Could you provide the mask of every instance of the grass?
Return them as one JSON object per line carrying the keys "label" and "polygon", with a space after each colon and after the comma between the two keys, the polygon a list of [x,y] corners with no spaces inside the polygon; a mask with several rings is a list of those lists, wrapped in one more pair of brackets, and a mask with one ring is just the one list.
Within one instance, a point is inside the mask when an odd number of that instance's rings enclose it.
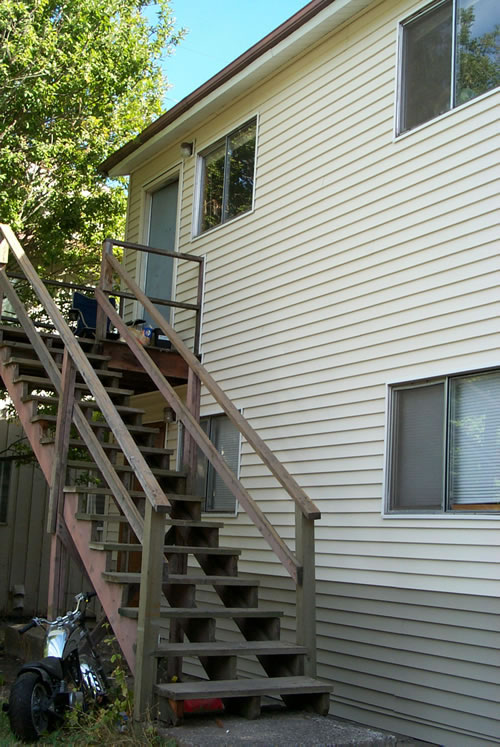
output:
{"label": "grass", "polygon": [[[107,723],[106,719],[100,719],[95,716],[89,719],[84,719],[80,725],[75,724],[71,718],[59,729],[41,738],[37,744],[41,746],[49,745],[64,747],[87,747],[104,744],[108,747],[176,747],[177,743],[175,739],[162,739],[157,733],[153,724],[148,723],[128,724],[124,731],[119,731],[119,725]],[[8,715],[0,710],[0,747],[20,747],[24,744],[17,740],[11,732]]]}

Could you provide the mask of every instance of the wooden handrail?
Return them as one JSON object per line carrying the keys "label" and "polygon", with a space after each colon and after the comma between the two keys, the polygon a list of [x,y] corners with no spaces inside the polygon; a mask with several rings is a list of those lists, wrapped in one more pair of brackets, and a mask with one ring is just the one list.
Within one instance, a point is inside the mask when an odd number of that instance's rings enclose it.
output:
{"label": "wooden handrail", "polygon": [[157,325],[172,343],[177,351],[196,374],[207,389],[282,486],[298,506],[306,518],[315,520],[321,518],[320,511],[272,452],[231,401],[197,358],[187,347],[173,328],[161,315],[150,302],[148,298],[112,254],[105,253],[105,260],[129,287]]}
{"label": "wooden handrail", "polygon": [[[138,539],[142,542],[143,534],[143,519],[122,483],[101,444],[92,429],[80,406],[75,402],[73,408],[73,420],[109,487],[118,505],[125,515]],[[27,314],[25,308],[5,275],[5,271],[0,271],[0,289],[7,297],[24,329],[27,336],[58,394],[62,392],[62,375],[50,353],[38,333],[34,324]]]}
{"label": "wooden handrail", "polygon": [[295,557],[246,490],[231,470],[201,427],[140,343],[120,317],[101,289],[96,289],[96,297],[99,304],[130,348],[143,368],[147,372],[159,391],[174,410],[178,418],[203,452],[214,466],[223,481],[240,502],[249,516],[261,532],[292,577],[296,582],[297,578],[298,563]]}
{"label": "wooden handrail", "polygon": [[125,456],[151,504],[155,510],[170,512],[171,505],[125,425],[109,396],[55,303],[43,284],[9,225],[0,224],[0,229],[39,300],[52,321],[77,368],[91,392],[98,406],[111,429]]}

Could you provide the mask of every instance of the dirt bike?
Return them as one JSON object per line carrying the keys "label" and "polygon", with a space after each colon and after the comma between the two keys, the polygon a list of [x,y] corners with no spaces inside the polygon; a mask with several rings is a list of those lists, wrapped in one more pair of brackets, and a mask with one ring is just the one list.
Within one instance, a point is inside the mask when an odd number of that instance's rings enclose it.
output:
{"label": "dirt bike", "polygon": [[95,593],[82,593],[76,596],[76,608],[52,621],[37,617],[18,631],[22,634],[34,627],[39,626],[45,629],[44,648],[44,658],[22,666],[11,688],[8,706],[8,712],[11,729],[16,736],[23,741],[36,741],[42,734],[55,728],[61,723],[68,708],[72,708],[79,704],[84,710],[93,705],[105,705],[108,683],[98,655],[93,645],[86,623],[85,612],[88,603]]}

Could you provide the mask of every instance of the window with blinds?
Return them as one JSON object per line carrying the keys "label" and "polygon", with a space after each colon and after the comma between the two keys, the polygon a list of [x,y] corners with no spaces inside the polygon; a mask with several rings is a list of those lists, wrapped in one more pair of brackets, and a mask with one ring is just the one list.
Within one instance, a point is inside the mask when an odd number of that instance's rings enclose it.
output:
{"label": "window with blinds", "polygon": [[[205,496],[204,511],[227,512],[234,513],[236,508],[236,499],[226,486],[202,452],[198,449],[197,470],[195,484],[195,491],[197,495]],[[238,476],[240,448],[240,433],[225,414],[220,414],[200,418],[200,425],[226,462],[230,469]],[[180,442],[183,444],[183,437]]]}
{"label": "window with blinds", "polygon": [[498,511],[500,507],[500,371],[489,371],[391,387],[387,474],[387,503],[389,511],[395,513],[414,513],[476,510],[481,511]]}

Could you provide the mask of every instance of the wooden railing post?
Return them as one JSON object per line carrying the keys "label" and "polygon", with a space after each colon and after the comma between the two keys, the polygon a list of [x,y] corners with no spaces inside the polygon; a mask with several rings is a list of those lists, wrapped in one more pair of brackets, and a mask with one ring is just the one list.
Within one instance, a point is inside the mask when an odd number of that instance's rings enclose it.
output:
{"label": "wooden railing post", "polygon": [[[188,492],[193,492],[195,484],[195,478],[197,467],[198,448],[195,441],[187,429],[184,429],[183,458],[183,467],[188,473],[187,484]],[[198,424],[200,417],[200,403],[201,383],[199,377],[189,367],[188,376],[186,402],[186,406],[189,411]]]}
{"label": "wooden railing post", "polygon": [[[107,259],[107,255],[113,253],[113,243],[110,239],[106,239],[103,243],[103,249],[99,287],[103,292],[108,293],[112,288],[112,269]],[[96,321],[96,340],[101,340],[106,339],[108,320],[102,307],[98,305]]]}
{"label": "wooden railing post", "polygon": [[307,647],[307,654],[305,659],[304,674],[311,676],[316,676],[316,610],[315,587],[315,553],[314,520],[306,518],[298,505],[296,506],[295,513],[296,545],[296,556],[300,565],[298,576],[296,594],[296,636],[297,644]]}
{"label": "wooden railing post", "polygon": [[65,347],[63,359],[60,396],[57,417],[54,450],[55,455],[52,468],[52,475],[50,487],[47,531],[52,534],[56,531],[57,515],[63,512],[64,487],[66,475],[67,459],[75,398],[76,369],[73,361]]}
{"label": "wooden railing post", "polygon": [[160,603],[163,575],[163,553],[165,530],[165,513],[154,510],[150,502],[145,501],[145,511],[140,592],[137,632],[136,665],[134,684],[134,720],[140,720],[147,716],[153,704],[153,684],[156,680],[156,659],[152,654],[157,645],[158,627],[151,623],[160,617]]}
{"label": "wooden railing post", "polygon": [[67,554],[65,546],[60,535],[60,523],[62,519],[67,460],[74,405],[75,391],[76,368],[65,347],[62,370],[60,397],[57,418],[51,481],[50,488],[47,525],[47,531],[52,534],[49,568],[48,613],[49,617],[54,617],[63,611],[64,593],[66,582]]}

